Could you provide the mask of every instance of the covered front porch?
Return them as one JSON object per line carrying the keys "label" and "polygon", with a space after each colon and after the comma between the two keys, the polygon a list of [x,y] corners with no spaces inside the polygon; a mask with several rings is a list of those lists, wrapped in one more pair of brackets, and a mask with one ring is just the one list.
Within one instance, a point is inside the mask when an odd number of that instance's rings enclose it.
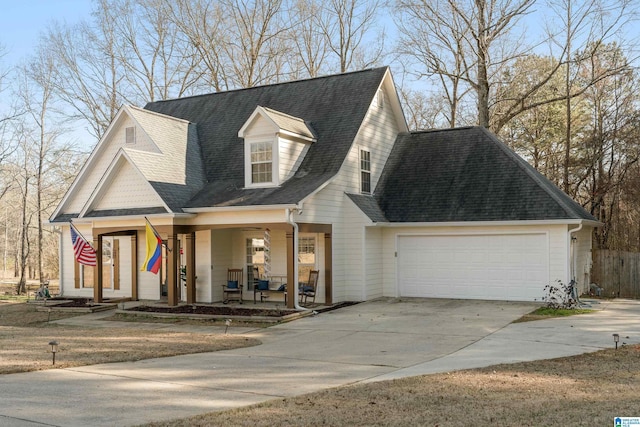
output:
{"label": "covered front porch", "polygon": [[[130,220],[127,224],[105,226],[95,222],[92,231],[93,245],[97,253],[97,265],[93,270],[93,300],[98,303],[109,297],[117,287],[120,296],[128,296],[135,301],[140,299],[164,301],[169,306],[176,306],[182,302],[189,304],[222,302],[224,298],[223,287],[227,282],[227,270],[232,269],[242,270],[242,302],[254,304],[254,279],[270,280],[270,289],[275,290],[282,285],[305,282],[310,270],[318,270],[320,275],[315,302],[331,305],[333,301],[332,276],[332,226],[327,224],[295,223],[207,224],[178,224],[171,218],[148,218],[163,242],[161,267],[157,275],[140,269],[146,257],[145,236],[145,219],[140,217],[132,227]],[[285,305],[284,292],[269,292],[269,298],[257,298],[258,305],[265,301]],[[297,287],[287,286],[286,308],[299,308],[294,293]]]}

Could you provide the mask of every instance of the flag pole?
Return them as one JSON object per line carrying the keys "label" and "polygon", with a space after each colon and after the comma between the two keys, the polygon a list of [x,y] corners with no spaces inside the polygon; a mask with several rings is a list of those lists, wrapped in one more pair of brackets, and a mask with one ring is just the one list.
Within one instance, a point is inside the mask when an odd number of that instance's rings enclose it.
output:
{"label": "flag pole", "polygon": [[[148,219],[145,215],[144,217],[146,221],[152,229],[156,236],[160,237],[160,238],[162,242],[162,238],[160,236],[160,234],[150,221]],[[167,251],[171,252],[171,249],[165,244],[163,243],[160,245],[164,246]]]}
{"label": "flag pole", "polygon": [[88,243],[91,248],[95,251],[97,250],[94,248],[93,247],[89,240],[87,240],[79,230],[73,224],[71,218],[69,221],[70,225],[75,231],[84,241]]}

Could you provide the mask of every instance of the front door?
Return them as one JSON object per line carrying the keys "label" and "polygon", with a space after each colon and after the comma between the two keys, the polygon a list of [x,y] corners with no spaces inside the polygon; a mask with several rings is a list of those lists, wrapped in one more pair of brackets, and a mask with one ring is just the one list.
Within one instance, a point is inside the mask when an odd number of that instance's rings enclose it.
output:
{"label": "front door", "polygon": [[105,290],[119,290],[119,240],[113,237],[104,237],[102,240],[102,261],[103,265],[102,272],[102,285]]}

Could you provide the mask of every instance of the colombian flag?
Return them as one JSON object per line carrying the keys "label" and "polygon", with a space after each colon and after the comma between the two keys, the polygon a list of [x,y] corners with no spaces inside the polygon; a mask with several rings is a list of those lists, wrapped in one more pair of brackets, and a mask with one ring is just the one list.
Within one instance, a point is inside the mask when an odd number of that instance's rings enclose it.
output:
{"label": "colombian flag", "polygon": [[160,267],[161,259],[161,252],[162,240],[148,220],[145,217],[146,223],[146,259],[142,266],[141,271],[149,271],[155,274],[157,274]]}

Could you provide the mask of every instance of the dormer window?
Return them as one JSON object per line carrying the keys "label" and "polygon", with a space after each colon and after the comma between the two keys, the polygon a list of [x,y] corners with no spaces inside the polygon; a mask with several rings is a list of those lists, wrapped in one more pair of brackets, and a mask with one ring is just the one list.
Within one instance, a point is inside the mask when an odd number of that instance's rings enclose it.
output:
{"label": "dormer window", "polygon": [[238,132],[238,136],[244,140],[245,170],[245,187],[252,188],[276,187],[291,178],[297,171],[312,143],[316,141],[315,133],[309,124],[302,119],[258,105],[252,114]]}
{"label": "dormer window", "polygon": [[252,142],[249,144],[250,148],[251,178],[251,184],[258,184],[273,183],[273,141],[262,141],[260,142]]}

